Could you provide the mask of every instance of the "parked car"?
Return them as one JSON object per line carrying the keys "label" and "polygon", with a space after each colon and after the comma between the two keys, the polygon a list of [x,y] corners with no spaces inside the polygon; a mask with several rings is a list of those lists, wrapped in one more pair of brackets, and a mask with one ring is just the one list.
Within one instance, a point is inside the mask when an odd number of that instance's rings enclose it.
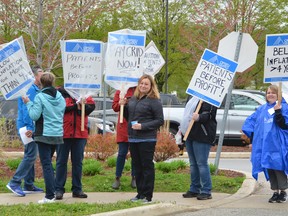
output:
{"label": "parked car", "polygon": [[238,90],[251,93],[256,95],[257,96],[258,96],[263,99],[266,100],[266,92],[259,90],[255,90],[241,89],[235,89]]}
{"label": "parked car", "polygon": [[6,134],[12,139],[16,139],[18,138],[16,125],[17,113],[18,110],[17,105],[17,99],[11,100],[5,100],[3,96],[0,96],[0,110],[1,128],[1,132]]}
{"label": "parked car", "polygon": [[[94,99],[96,103],[96,107],[94,111],[90,114],[90,116],[99,118],[104,119],[104,115],[106,120],[113,122],[115,127],[118,121],[118,113],[113,111],[112,107],[113,99],[109,98],[106,98],[106,110],[103,110],[103,104],[104,100],[103,97],[95,97],[92,99]],[[179,100],[176,95],[172,94],[167,94],[161,93],[160,95],[160,99],[162,103],[164,109],[166,109],[166,107],[184,107],[184,103],[183,105]],[[176,130],[177,128],[176,132],[175,132],[172,127],[171,130],[173,130],[172,133],[177,132],[178,128],[177,126]]]}
{"label": "parked car", "polygon": [[[265,99],[260,97],[255,94],[240,90],[233,90],[232,92],[230,104],[227,117],[227,120],[224,133],[225,144],[234,144],[233,140],[234,141],[240,141],[236,143],[241,145],[241,129],[243,124],[247,117],[253,113],[260,105],[266,103]],[[177,132],[179,126],[184,112],[184,107],[170,107],[164,108],[164,118],[170,121],[170,132],[174,133]],[[216,115],[217,123],[217,139],[219,138],[220,132],[221,127],[224,114],[224,110],[226,101],[226,97],[225,97],[220,107],[217,111],[217,117]]]}
{"label": "parked car", "polygon": [[[17,137],[17,130],[16,125],[18,106],[17,99],[9,100],[5,100],[3,96],[0,96],[0,118],[5,121],[5,129],[10,137]],[[88,124],[89,132],[92,133],[102,133],[103,131],[104,126],[104,122],[102,119],[90,116],[88,118]],[[114,123],[106,120],[106,128],[105,126],[106,131],[110,133],[114,133],[115,132]]]}
{"label": "parked car", "polygon": [[168,94],[160,93],[160,97],[162,105],[164,106],[168,106],[173,105],[171,106],[178,105],[183,105],[179,100],[177,96],[174,94]]}
{"label": "parked car", "polygon": [[[239,90],[233,90],[232,92],[230,104],[228,112],[226,125],[224,135],[225,139],[230,141],[237,140],[241,140],[241,129],[243,124],[247,117],[251,115],[259,106],[266,103],[265,97],[260,96],[261,94],[252,93],[247,91]],[[220,134],[220,127],[222,122],[226,100],[226,96],[217,112],[217,121],[218,125],[217,130],[217,136],[221,135]]]}
{"label": "parked car", "polygon": [[[96,106],[94,111],[90,114],[90,117],[99,118],[104,120],[102,121],[106,121],[111,122],[113,123],[115,128],[116,128],[116,126],[118,118],[118,113],[114,112],[113,108],[112,110],[113,99],[108,97],[104,99],[103,97],[93,97],[94,101],[96,102]],[[103,109],[104,107],[104,102],[105,100],[106,108],[107,109]]]}

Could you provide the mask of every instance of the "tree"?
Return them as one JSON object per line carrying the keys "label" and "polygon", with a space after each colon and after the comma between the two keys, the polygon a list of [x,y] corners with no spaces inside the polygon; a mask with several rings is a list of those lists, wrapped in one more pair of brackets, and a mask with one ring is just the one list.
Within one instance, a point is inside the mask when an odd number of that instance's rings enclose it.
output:
{"label": "tree", "polygon": [[17,36],[21,33],[25,40],[27,51],[30,61],[36,63],[45,68],[49,71],[56,68],[61,67],[60,54],[59,40],[69,39],[69,36],[74,32],[80,32],[88,28],[91,23],[91,18],[95,17],[100,13],[109,11],[119,7],[123,4],[124,0],[111,1],[105,0],[71,0],[67,1],[63,0],[14,0],[0,0],[1,18],[11,25],[11,29],[18,29],[20,30],[13,35]]}
{"label": "tree", "polygon": [[[183,33],[186,38],[190,38],[190,45],[185,49],[190,52],[199,60],[202,53],[205,48],[208,48],[217,52],[218,42],[225,36],[232,31],[238,31],[250,34],[259,46],[259,49],[256,64],[246,72],[236,75],[234,86],[236,88],[242,88],[250,86],[253,88],[260,88],[263,84],[263,75],[265,40],[266,33],[280,33],[286,30],[287,31],[287,12],[286,5],[283,1],[255,0],[195,0],[190,0],[192,11],[190,16],[191,20],[191,29]],[[279,28],[282,26],[286,26],[286,28]]]}

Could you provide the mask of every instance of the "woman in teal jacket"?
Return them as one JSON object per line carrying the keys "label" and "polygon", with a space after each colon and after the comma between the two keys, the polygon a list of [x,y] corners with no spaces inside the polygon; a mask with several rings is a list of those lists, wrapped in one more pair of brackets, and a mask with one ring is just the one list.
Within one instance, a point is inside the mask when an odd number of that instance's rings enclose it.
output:
{"label": "woman in teal jacket", "polygon": [[35,96],[34,102],[30,101],[28,97],[23,97],[23,102],[26,104],[30,118],[35,121],[35,127],[34,140],[38,145],[40,160],[41,161],[44,178],[46,191],[45,197],[43,200],[39,200],[38,203],[49,203],[54,202],[55,198],[55,188],[54,171],[52,165],[51,153],[55,148],[55,146],[59,144],[63,144],[63,119],[66,103],[60,92],[57,91],[53,86],[55,80],[55,76],[52,73],[46,72],[41,76],[40,80],[42,88],[40,92]]}

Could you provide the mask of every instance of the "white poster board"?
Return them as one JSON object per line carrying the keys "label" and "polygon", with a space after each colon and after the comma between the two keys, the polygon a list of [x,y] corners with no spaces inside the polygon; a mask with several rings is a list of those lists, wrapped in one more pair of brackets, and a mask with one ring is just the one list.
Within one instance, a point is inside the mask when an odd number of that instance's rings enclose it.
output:
{"label": "white poster board", "polygon": [[264,58],[264,83],[271,83],[275,82],[288,81],[288,34],[272,34],[270,35],[266,35],[265,60]]}
{"label": "white poster board", "polygon": [[160,52],[153,41],[151,41],[146,47],[145,52],[143,58],[143,65],[144,69],[143,70],[144,74],[149,74],[147,75],[155,76],[161,69],[165,63],[165,61],[162,56]]}
{"label": "white poster board", "polygon": [[27,59],[23,38],[20,37],[6,44],[0,45],[0,88],[1,92],[6,100],[14,99],[20,96],[24,96],[34,81],[34,76]]}
{"label": "white poster board", "polygon": [[219,55],[216,53],[207,49],[206,48],[199,62],[195,72],[185,93],[195,96],[204,101],[208,103],[217,107],[220,107],[223,99],[226,94],[230,84],[235,74],[238,64],[237,62],[231,60]]}
{"label": "white poster board", "polygon": [[93,94],[96,92],[101,90],[102,79],[103,65],[103,43],[99,41],[89,40],[67,40],[65,41],[60,41],[62,58],[63,69],[64,83],[64,87],[70,95],[74,98],[79,99],[80,97],[84,98]]}
{"label": "white poster board", "polygon": [[108,33],[108,38],[105,62],[106,67],[105,72],[105,82],[110,86],[122,92],[126,93],[127,89],[134,86],[137,86],[138,80],[143,74],[143,56],[145,49],[146,31],[141,31],[126,29]]}

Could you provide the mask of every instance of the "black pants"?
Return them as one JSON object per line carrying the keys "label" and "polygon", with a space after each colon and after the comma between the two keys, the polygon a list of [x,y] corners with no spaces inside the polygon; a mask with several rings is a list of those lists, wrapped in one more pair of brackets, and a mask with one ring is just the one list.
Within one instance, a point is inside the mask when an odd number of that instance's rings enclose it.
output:
{"label": "black pants", "polygon": [[286,190],[288,187],[287,175],[283,171],[268,169],[268,172],[270,180],[270,185],[272,190]]}
{"label": "black pants", "polygon": [[140,198],[145,198],[145,196],[148,201],[152,200],[154,188],[155,174],[155,170],[154,166],[153,157],[154,155],[156,142],[140,142],[138,143],[130,143],[130,151],[135,172],[137,191],[137,197]]}

